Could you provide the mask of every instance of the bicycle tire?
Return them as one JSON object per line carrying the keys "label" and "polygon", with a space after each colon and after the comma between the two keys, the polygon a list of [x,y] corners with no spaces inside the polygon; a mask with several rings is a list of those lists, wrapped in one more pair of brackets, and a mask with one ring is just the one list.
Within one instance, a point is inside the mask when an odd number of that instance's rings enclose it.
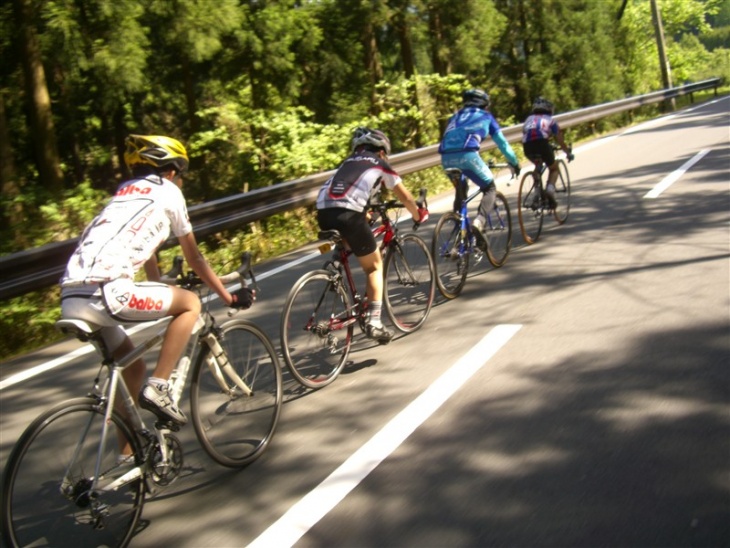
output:
{"label": "bicycle tire", "polygon": [[330,384],[338,377],[345,365],[350,351],[355,321],[352,317],[352,309],[351,300],[342,282],[333,280],[334,274],[328,270],[316,270],[303,275],[292,288],[288,296],[283,309],[280,329],[282,352],[288,370],[297,382],[310,389],[320,389]]}
{"label": "bicycle tire", "polygon": [[[134,466],[141,466],[143,459],[141,448],[137,437],[119,413],[113,412],[111,417],[115,427],[108,430],[107,446],[102,450],[101,487],[93,498],[88,496],[100,446],[101,428],[104,422],[104,409],[95,398],[85,397],[62,402],[40,415],[25,430],[13,448],[4,470],[2,492],[2,535],[6,546],[126,546],[134,533],[143,508],[146,493],[144,477],[140,475],[118,489],[105,491],[103,487],[133,468],[117,465],[120,438],[126,440],[133,448]],[[99,510],[96,515],[92,514],[92,506]]]}
{"label": "bicycle tire", "polygon": [[558,206],[554,211],[554,218],[559,225],[564,224],[569,216],[571,191],[569,174],[566,162],[562,159],[557,161],[558,165],[558,177],[555,183],[556,195]]}
{"label": "bicycle tire", "polygon": [[434,229],[432,241],[432,255],[435,267],[437,286],[443,297],[447,299],[454,299],[460,294],[464,286],[469,269],[470,257],[470,249],[468,244],[461,236],[461,217],[452,211],[441,216]]}
{"label": "bicycle tire", "polygon": [[544,211],[541,197],[539,197],[540,189],[539,183],[534,172],[526,172],[521,179],[518,195],[518,217],[521,231],[524,241],[529,245],[533,244],[539,239],[543,224]]}
{"label": "bicycle tire", "polygon": [[227,391],[222,389],[207,361],[212,350],[205,344],[195,362],[191,387],[191,411],[195,432],[202,447],[211,458],[223,466],[234,468],[242,468],[259,458],[271,442],[279,420],[282,403],[282,382],[280,366],[274,346],[264,332],[246,319],[233,319],[221,325],[219,341],[234,371],[253,392],[249,395],[244,394],[227,375],[224,370],[221,378],[226,383]]}
{"label": "bicycle tire", "polygon": [[427,245],[420,237],[414,234],[407,234],[391,242],[384,261],[384,306],[389,319],[398,330],[404,333],[410,333],[419,329],[425,322],[429,314],[434,300],[436,284],[433,260]]}
{"label": "bicycle tire", "polygon": [[496,192],[494,208],[488,215],[486,225],[483,230],[487,243],[487,258],[494,268],[498,268],[504,265],[509,255],[511,249],[512,235],[512,225],[510,208],[506,198],[502,192]]}

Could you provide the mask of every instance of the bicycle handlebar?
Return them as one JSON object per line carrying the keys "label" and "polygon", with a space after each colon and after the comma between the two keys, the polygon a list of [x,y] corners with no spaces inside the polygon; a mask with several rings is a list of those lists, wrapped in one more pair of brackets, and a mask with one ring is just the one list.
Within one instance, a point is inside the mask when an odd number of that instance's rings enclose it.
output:
{"label": "bicycle handlebar", "polygon": [[[185,274],[183,273],[183,257],[177,255],[173,260],[173,265],[169,271],[162,276],[160,282],[172,285],[177,285],[189,289],[197,287],[205,283],[192,270]],[[224,285],[240,281],[242,287],[247,287],[247,283],[244,277],[247,273],[254,287],[256,287],[256,282],[251,263],[251,252],[244,252],[241,257],[241,266],[233,272],[218,277]]]}
{"label": "bicycle handlebar", "polygon": [[[388,210],[395,209],[400,209],[406,207],[403,203],[394,199],[393,199],[373,204],[370,204],[369,209],[374,212],[379,213],[382,217]],[[419,191],[419,196],[416,203],[419,208],[428,208],[427,199],[427,189],[422,187]],[[414,221],[414,230],[420,226],[420,222]]]}

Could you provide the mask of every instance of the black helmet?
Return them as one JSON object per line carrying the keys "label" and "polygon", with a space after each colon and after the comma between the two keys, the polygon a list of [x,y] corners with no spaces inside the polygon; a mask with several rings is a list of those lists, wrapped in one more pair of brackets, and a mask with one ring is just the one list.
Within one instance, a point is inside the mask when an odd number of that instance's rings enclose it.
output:
{"label": "black helmet", "polygon": [[471,89],[466,91],[462,93],[463,105],[466,106],[474,106],[480,108],[487,109],[490,104],[490,99],[488,94],[484,91],[480,89]]}
{"label": "black helmet", "polygon": [[554,112],[554,107],[553,103],[543,97],[539,97],[535,99],[532,108],[532,113],[544,113],[552,115]]}
{"label": "black helmet", "polygon": [[391,150],[391,145],[387,136],[380,130],[361,127],[357,127],[353,135],[352,144],[353,153],[359,146],[365,145],[375,149],[382,149],[389,157]]}

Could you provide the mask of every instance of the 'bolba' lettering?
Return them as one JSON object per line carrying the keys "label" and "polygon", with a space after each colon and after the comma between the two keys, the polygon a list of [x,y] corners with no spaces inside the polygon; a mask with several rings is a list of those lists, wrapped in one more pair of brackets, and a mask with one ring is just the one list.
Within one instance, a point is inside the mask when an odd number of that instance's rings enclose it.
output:
{"label": "'bolba' lettering", "polygon": [[132,295],[129,302],[129,308],[130,308],[142,311],[147,310],[147,311],[156,310],[162,310],[163,304],[162,300],[156,301],[148,297],[144,298],[145,299],[138,298],[134,295]]}

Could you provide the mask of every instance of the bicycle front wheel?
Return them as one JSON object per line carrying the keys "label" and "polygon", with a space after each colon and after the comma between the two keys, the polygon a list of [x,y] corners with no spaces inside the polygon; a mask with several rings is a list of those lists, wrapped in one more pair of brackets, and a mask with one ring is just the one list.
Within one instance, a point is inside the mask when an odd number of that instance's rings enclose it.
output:
{"label": "bicycle front wheel", "polygon": [[[247,320],[233,319],[222,325],[218,340],[233,370],[228,372],[213,355],[211,349],[205,344],[194,366],[191,388],[191,410],[195,431],[201,445],[211,458],[223,466],[232,467],[243,467],[257,459],[267,448],[274,434],[279,419],[282,402],[282,383],[279,363],[274,347],[264,332]],[[252,391],[247,395],[236,383],[240,380]]]}
{"label": "bicycle front wheel", "polygon": [[435,225],[432,241],[432,255],[435,266],[437,286],[445,299],[454,299],[460,294],[466,281],[469,268],[470,255],[467,243],[462,237],[461,230],[461,217],[452,211],[443,215]]}
{"label": "bicycle front wheel", "polygon": [[[120,415],[112,413],[113,427],[108,429],[106,443],[101,447],[101,430],[104,423],[104,411],[93,398],[79,398],[61,403],[39,416],[23,433],[10,454],[4,472],[2,494],[2,534],[6,546],[127,546],[132,536],[144,505],[145,487],[141,472],[134,474],[133,470],[141,465],[143,457],[137,439]],[[133,448],[133,456],[125,463],[119,463],[120,443],[127,443]],[[101,457],[100,474],[94,487],[93,483],[99,453]],[[127,475],[129,479],[119,484],[122,475]]]}
{"label": "bicycle front wheel", "polygon": [[569,174],[565,160],[558,160],[558,177],[555,183],[557,207],[554,211],[554,216],[557,223],[562,225],[567,220],[570,210],[570,201],[571,191]]}
{"label": "bicycle front wheel", "polygon": [[388,248],[384,263],[384,303],[387,314],[394,326],[401,332],[408,333],[415,331],[422,326],[429,314],[433,303],[436,285],[433,261],[427,246],[423,240],[414,234],[408,234],[393,241]]}
{"label": "bicycle front wheel", "polygon": [[290,291],[283,309],[280,329],[282,352],[289,372],[303,386],[313,389],[319,389],[331,383],[338,377],[345,365],[351,346],[355,321],[352,310],[351,302],[341,279],[328,270],[316,270],[306,274],[299,279]]}
{"label": "bicycle front wheel", "polygon": [[534,244],[538,239],[542,230],[543,220],[543,209],[541,195],[540,183],[537,175],[533,172],[527,172],[522,176],[518,194],[518,216],[520,227],[524,241],[528,244]]}
{"label": "bicycle front wheel", "polygon": [[487,242],[487,256],[490,263],[496,268],[501,267],[506,261],[511,250],[512,232],[512,227],[510,209],[506,197],[500,192],[496,193],[494,208],[488,215],[484,232]]}

